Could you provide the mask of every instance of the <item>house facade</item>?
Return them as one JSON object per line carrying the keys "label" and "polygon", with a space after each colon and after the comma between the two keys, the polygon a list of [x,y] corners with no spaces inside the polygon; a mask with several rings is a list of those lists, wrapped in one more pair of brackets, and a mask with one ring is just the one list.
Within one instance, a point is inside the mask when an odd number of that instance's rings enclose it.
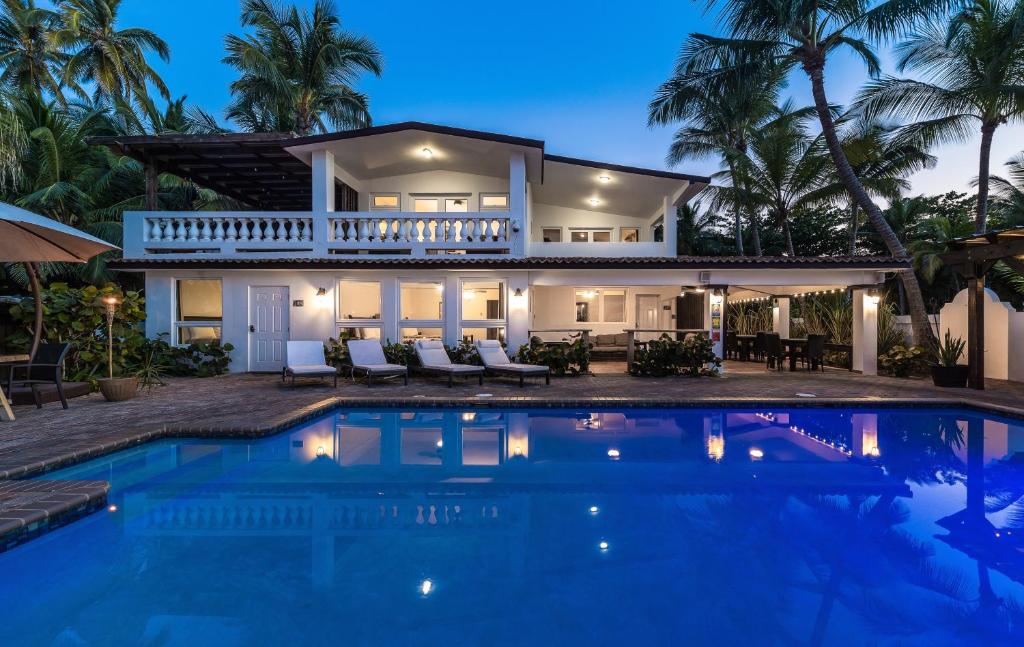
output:
{"label": "house facade", "polygon": [[[640,338],[705,329],[722,349],[729,299],[773,298],[778,330],[788,333],[790,295],[843,288],[856,290],[855,367],[873,373],[873,287],[906,263],[889,258],[677,257],[675,212],[707,184],[707,177],[550,155],[539,140],[412,122],[309,137],[280,134],[175,135],[99,138],[92,140],[145,164],[148,210],[124,214],[124,270],[145,272],[148,336],[166,335],[175,344],[218,339],[234,345],[232,371],[279,371],[285,360],[285,340],[349,337],[401,341],[431,337],[453,345],[460,340],[501,339],[514,349],[534,335],[553,342],[579,330],[602,342],[631,329]],[[161,211],[157,176],[169,172],[238,202],[239,211]]]}

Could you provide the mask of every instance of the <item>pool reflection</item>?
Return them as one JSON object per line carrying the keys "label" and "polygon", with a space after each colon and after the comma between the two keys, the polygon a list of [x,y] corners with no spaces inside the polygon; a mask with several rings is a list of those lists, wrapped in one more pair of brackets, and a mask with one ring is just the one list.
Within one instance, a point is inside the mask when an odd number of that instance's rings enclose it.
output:
{"label": "pool reflection", "polygon": [[[319,643],[343,634],[356,643],[449,641],[475,643],[571,642],[834,643],[969,644],[1004,644],[1024,621],[1024,546],[1017,537],[1024,518],[1024,423],[957,411],[805,409],[747,411],[701,410],[569,411],[483,410],[341,411],[268,439],[228,442],[189,440],[159,443],[61,472],[60,478],[110,478],[116,511],[0,557],[9,575],[0,592],[44,578],[38,613],[11,595],[18,631],[55,616],[86,639],[99,635],[103,613],[126,613],[195,618],[217,614],[243,623],[249,639],[282,637]],[[68,581],[100,601],[93,604],[57,592]],[[110,635],[136,643],[148,629],[125,627]],[[180,597],[198,585],[203,604]]]}

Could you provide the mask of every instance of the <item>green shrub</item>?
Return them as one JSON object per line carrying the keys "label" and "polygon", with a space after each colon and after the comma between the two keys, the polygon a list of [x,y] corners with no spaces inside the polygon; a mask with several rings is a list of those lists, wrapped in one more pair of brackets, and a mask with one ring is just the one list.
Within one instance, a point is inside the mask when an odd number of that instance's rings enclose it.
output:
{"label": "green shrub", "polygon": [[903,378],[924,373],[926,354],[924,348],[917,346],[907,347],[901,344],[897,344],[888,351],[878,357],[879,367],[885,372],[895,377]]}
{"label": "green shrub", "polygon": [[[70,381],[94,381],[108,374],[106,315],[104,304],[99,301],[103,297],[114,296],[123,301],[116,310],[113,325],[114,353],[114,374],[120,374],[136,357],[146,341],[140,325],[145,319],[144,300],[138,292],[121,290],[117,285],[109,284],[101,288],[89,285],[81,288],[72,288],[64,283],[53,283],[41,292],[44,313],[42,339],[54,342],[67,342],[72,345],[65,362],[65,374]],[[10,314],[18,328],[9,338],[10,345],[27,351],[31,345],[35,306],[34,298],[28,297],[10,308]]]}
{"label": "green shrub", "polygon": [[[167,375],[206,377],[226,373],[231,360],[229,353],[235,348],[231,345],[212,342],[180,347],[170,345],[163,334],[154,340],[146,338],[143,329],[145,315],[143,298],[137,291],[124,291],[113,283],[100,288],[91,285],[74,289],[63,283],[53,283],[41,292],[44,311],[43,340],[71,343],[71,347],[65,362],[65,373],[68,380],[94,382],[108,374],[106,311],[101,299],[108,296],[117,296],[121,301],[115,312],[113,326],[113,375],[136,375],[145,389],[162,383]],[[11,307],[10,313],[19,328],[10,338],[11,345],[26,350],[30,348],[35,304],[31,297]]]}
{"label": "green shrub", "polygon": [[704,334],[691,335],[680,342],[663,333],[660,338],[649,342],[644,346],[636,348],[633,364],[628,368],[631,374],[639,376],[656,376],[685,375],[694,377],[717,374],[721,366],[721,360],[714,354],[712,341]]}
{"label": "green shrub", "polygon": [[452,362],[456,363],[472,365],[482,365],[478,350],[473,343],[466,340],[461,340],[455,347],[446,347]]}
{"label": "green shrub", "polygon": [[389,341],[383,347],[385,357],[389,363],[405,365],[406,366],[418,366],[419,364],[412,341],[393,343]]}
{"label": "green shrub", "polygon": [[531,338],[529,343],[521,346],[516,352],[515,361],[523,363],[547,366],[553,375],[578,375],[589,371],[590,355],[589,344],[584,343],[582,334],[575,334],[555,344],[549,344],[535,336]]}

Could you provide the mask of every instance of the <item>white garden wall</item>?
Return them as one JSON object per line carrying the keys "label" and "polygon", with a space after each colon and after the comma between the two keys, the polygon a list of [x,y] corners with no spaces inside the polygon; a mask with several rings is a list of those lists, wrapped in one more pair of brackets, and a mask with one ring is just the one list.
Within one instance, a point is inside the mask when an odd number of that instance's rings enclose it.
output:
{"label": "white garden wall", "polygon": [[[986,288],[984,297],[985,341],[985,377],[990,378],[1017,381],[1024,381],[1024,313],[1015,311],[1009,304],[1001,302],[994,291]],[[968,340],[967,318],[968,290],[964,289],[957,294],[953,300],[940,310],[939,336],[943,338],[947,330],[955,337]],[[967,362],[966,352],[962,362]]]}

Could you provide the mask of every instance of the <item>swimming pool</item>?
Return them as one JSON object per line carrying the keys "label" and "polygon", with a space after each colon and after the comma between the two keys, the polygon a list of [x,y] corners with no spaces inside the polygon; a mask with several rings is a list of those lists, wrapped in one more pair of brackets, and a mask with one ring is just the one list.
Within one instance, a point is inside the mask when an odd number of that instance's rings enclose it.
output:
{"label": "swimming pool", "polygon": [[0,555],[0,643],[13,645],[486,644],[1011,644],[1024,627],[1024,422],[964,410],[803,408],[750,410],[693,408],[604,410],[512,409],[341,410],[275,436],[253,441],[180,440],[155,442],[50,474],[46,478],[109,479],[111,508]]}

